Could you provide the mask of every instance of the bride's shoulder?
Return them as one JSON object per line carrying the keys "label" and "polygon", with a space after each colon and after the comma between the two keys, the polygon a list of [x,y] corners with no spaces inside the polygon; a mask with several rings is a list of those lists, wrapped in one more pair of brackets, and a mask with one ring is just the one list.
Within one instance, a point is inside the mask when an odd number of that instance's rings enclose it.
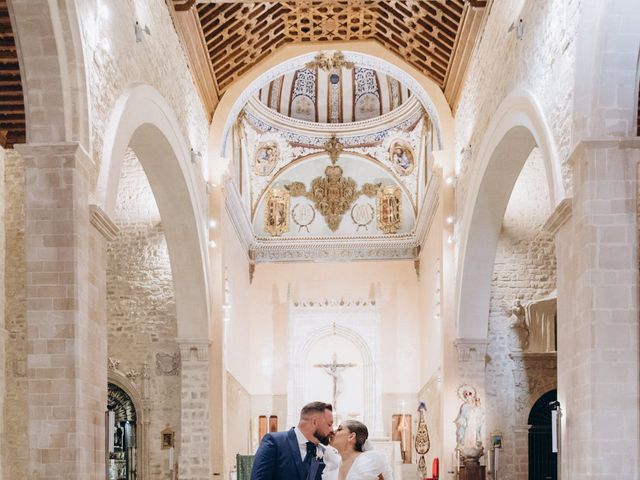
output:
{"label": "bride's shoulder", "polygon": [[380,452],[374,450],[370,450],[362,453],[354,464],[351,471],[355,474],[353,476],[349,474],[349,480],[377,480],[380,474],[384,475],[385,480],[392,480],[392,474],[385,456]]}
{"label": "bride's shoulder", "polygon": [[357,470],[364,472],[370,472],[372,473],[381,469],[381,468],[385,463],[385,459],[383,455],[379,452],[372,450],[366,451],[359,455],[357,461]]}

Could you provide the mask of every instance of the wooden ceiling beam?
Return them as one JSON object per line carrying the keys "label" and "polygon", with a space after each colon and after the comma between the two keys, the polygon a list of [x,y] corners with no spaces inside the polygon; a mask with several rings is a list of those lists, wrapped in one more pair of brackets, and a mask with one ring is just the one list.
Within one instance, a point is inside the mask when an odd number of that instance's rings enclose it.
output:
{"label": "wooden ceiling beam", "polygon": [[194,83],[201,99],[208,120],[211,120],[213,113],[219,101],[219,95],[214,72],[211,65],[211,61],[206,48],[198,15],[196,9],[191,8],[185,11],[176,11],[170,9],[175,28],[186,53]]}
{"label": "wooden ceiling beam", "polygon": [[[199,90],[213,90],[217,99],[238,78],[252,66],[288,42],[365,40],[372,38],[432,78],[442,87],[451,105],[460,88],[464,72],[481,26],[490,1],[476,0],[193,0],[171,0],[177,10],[188,7],[188,12],[175,12],[174,17],[192,13],[191,27],[197,24],[201,41],[198,53],[207,59],[210,71],[203,75],[208,78],[196,80]],[[191,68],[197,78],[202,68]]]}

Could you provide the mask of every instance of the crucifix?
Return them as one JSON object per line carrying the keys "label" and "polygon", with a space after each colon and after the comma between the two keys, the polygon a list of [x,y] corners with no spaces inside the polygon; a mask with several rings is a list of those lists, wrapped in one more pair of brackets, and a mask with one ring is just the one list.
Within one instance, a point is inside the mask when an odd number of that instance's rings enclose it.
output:
{"label": "crucifix", "polygon": [[333,391],[332,403],[334,410],[334,412],[337,411],[337,395],[340,393],[339,388],[339,383],[342,371],[348,368],[356,367],[356,363],[337,363],[337,355],[334,351],[331,363],[317,364],[314,367],[323,369],[325,373],[326,373],[332,377],[333,385]]}

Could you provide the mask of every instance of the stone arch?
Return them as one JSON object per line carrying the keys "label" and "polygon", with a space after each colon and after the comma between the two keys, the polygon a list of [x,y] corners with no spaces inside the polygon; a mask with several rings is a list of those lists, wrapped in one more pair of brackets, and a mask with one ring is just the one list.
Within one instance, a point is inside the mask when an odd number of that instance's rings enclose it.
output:
{"label": "stone arch", "polygon": [[[322,339],[335,334],[344,338],[354,344],[362,356],[363,360],[364,384],[370,393],[365,396],[365,404],[363,408],[364,419],[371,431],[381,434],[382,430],[381,405],[381,393],[380,346],[374,335],[377,331],[369,321],[364,330],[373,336],[367,338],[352,328],[344,324],[342,320],[333,323],[329,318],[335,319],[339,312],[330,307],[326,312],[316,312],[305,318],[304,326],[300,336],[299,341],[291,342],[289,350],[289,366],[294,371],[289,374],[288,398],[290,399],[288,417],[289,423],[297,421],[298,411],[291,411],[301,407],[304,376],[304,361],[313,345]],[[375,307],[368,307],[358,313],[368,316],[374,323],[378,322]]]}
{"label": "stone arch", "polygon": [[107,382],[115,385],[123,390],[131,399],[136,410],[136,425],[137,431],[138,451],[136,457],[138,469],[138,478],[141,480],[148,480],[150,476],[149,467],[149,447],[148,428],[149,424],[148,411],[149,405],[145,398],[144,387],[142,390],[123,373],[118,370],[113,369],[109,369],[107,377]]}
{"label": "stone arch", "polygon": [[[213,115],[209,137],[209,151],[214,162],[224,156],[226,136],[237,115],[252,93],[258,90],[260,85],[279,74],[279,67],[286,63],[293,62],[301,65],[313,59],[313,53],[318,50],[318,44],[288,44],[277,51],[267,59],[258,64],[234,82],[221,99]],[[423,105],[433,117],[434,125],[439,131],[441,149],[452,148],[454,144],[454,123],[450,108],[441,89],[434,81],[376,42],[365,41],[356,43],[350,42],[323,42],[322,50],[341,50],[345,52],[351,52],[368,61],[375,61],[387,69],[387,73],[399,75],[411,79],[414,86],[420,90]]]}
{"label": "stone arch", "polygon": [[523,90],[511,93],[501,104],[488,128],[477,154],[477,169],[469,175],[470,181],[463,210],[465,214],[460,227],[459,259],[456,280],[457,318],[457,338],[486,339],[488,330],[488,317],[492,274],[498,239],[506,207],[519,174],[533,148],[538,147],[544,159],[550,202],[551,212],[564,197],[564,192],[556,147],[550,131],[537,101],[530,92]]}
{"label": "stone arch", "polygon": [[90,151],[88,97],[81,29],[75,2],[53,2],[45,0],[15,0],[9,3],[10,14],[13,22],[25,100],[25,111],[28,143],[45,143],[71,141],[79,142],[86,150]]}
{"label": "stone arch", "polygon": [[[376,363],[373,352],[368,343],[361,335],[349,328],[341,325],[336,325],[335,328],[332,326],[326,326],[315,332],[315,335],[309,335],[298,347],[295,354],[296,358],[305,359],[313,345],[322,339],[334,334],[348,340],[354,344],[362,356],[363,360],[364,381],[365,387],[368,386],[370,390],[376,391],[377,384],[376,371]],[[363,410],[365,421],[372,425],[375,423],[375,399],[370,396],[365,396],[365,403]],[[304,381],[302,367],[303,365],[300,363],[295,365],[295,373],[296,383],[302,390],[302,382]]]}
{"label": "stone arch", "polygon": [[635,28],[640,22],[640,14],[637,7],[637,3],[632,0],[619,0],[611,2],[586,2],[582,5],[581,16],[576,39],[576,58],[574,84],[573,121],[573,145],[585,138],[617,137],[636,136],[633,127],[636,121],[638,97],[633,94],[637,92],[636,76],[638,52],[640,48],[640,29]]}
{"label": "stone arch", "polygon": [[175,291],[178,329],[178,339],[209,339],[208,315],[209,309],[206,237],[206,195],[204,191],[204,182],[197,182],[198,173],[192,168],[189,149],[180,132],[176,117],[163,97],[152,87],[145,85],[137,85],[126,90],[116,103],[107,128],[100,172],[94,202],[111,215],[115,208],[121,169],[126,150],[132,148],[145,172],[157,203],[166,236]]}

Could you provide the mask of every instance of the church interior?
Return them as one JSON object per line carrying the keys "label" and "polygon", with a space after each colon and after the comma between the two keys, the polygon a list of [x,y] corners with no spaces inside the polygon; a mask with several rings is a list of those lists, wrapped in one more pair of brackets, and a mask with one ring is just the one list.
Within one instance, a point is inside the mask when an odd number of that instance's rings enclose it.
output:
{"label": "church interior", "polygon": [[249,480],[253,457],[264,435],[296,426],[301,406],[315,400],[333,404],[334,426],[352,418],[368,425],[371,443],[386,456],[397,480],[640,480],[639,180],[640,142],[640,7],[631,0],[0,0],[0,375],[0,478],[8,480]]}

